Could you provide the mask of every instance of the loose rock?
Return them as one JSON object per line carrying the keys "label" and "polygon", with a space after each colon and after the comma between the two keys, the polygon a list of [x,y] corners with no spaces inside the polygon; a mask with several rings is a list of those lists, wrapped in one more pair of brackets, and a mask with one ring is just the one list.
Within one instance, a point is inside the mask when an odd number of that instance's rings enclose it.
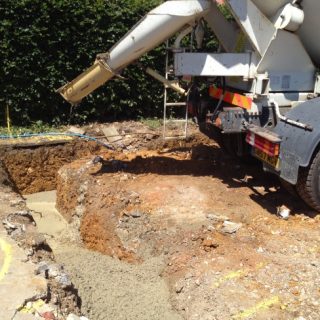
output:
{"label": "loose rock", "polygon": [[217,222],[228,221],[231,220],[227,217],[222,215],[218,215],[211,213],[210,213],[206,215],[207,218],[212,221]]}
{"label": "loose rock", "polygon": [[142,212],[138,211],[134,211],[130,213],[130,216],[134,218],[138,218],[142,216]]}
{"label": "loose rock", "polygon": [[286,220],[288,220],[290,215],[291,211],[289,208],[284,205],[283,205],[279,207],[277,207],[277,215],[283,219]]}
{"label": "loose rock", "polygon": [[202,241],[202,245],[203,245],[205,251],[209,251],[213,248],[216,248],[220,245],[216,243],[212,237],[208,237],[206,238]]}
{"label": "loose rock", "polygon": [[241,223],[237,223],[229,221],[224,221],[223,226],[222,224],[221,232],[228,234],[232,234],[237,232],[242,226],[242,224]]}

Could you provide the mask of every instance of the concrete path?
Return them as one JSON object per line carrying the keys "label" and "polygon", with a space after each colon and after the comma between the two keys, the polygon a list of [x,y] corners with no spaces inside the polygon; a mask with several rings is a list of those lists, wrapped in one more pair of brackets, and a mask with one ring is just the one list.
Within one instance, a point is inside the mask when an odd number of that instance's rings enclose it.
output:
{"label": "concrete path", "polygon": [[17,195],[7,190],[3,190],[0,187],[0,320],[36,319],[32,316],[27,314],[24,315],[17,312],[18,308],[23,305],[25,301],[41,295],[47,291],[47,284],[44,278],[34,274],[35,265],[30,262],[26,262],[27,258],[26,253],[17,244],[17,243],[8,236],[6,231],[3,226],[2,221],[8,214],[13,213],[18,210],[12,203],[17,200]]}
{"label": "concrete path", "polygon": [[[16,243],[7,236],[1,224],[0,231],[0,311],[0,319],[5,320],[9,320],[18,319],[17,310],[28,299],[39,296],[47,291],[47,285],[46,281],[43,277],[35,276],[34,271],[34,266],[32,263],[24,262],[26,260],[26,256],[22,249],[17,246]],[[21,315],[19,317],[21,320]]]}

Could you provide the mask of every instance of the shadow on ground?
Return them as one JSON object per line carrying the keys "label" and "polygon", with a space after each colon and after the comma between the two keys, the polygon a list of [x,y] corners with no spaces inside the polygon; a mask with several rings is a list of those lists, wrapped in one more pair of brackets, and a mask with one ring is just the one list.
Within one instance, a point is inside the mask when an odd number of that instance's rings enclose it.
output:
{"label": "shadow on ground", "polygon": [[[147,157],[138,156],[130,161],[123,161],[115,160],[103,161],[103,165],[101,170],[97,174],[117,172],[120,171],[135,174],[145,174],[149,173],[161,175],[188,175],[197,177],[202,176],[210,176],[219,179],[231,189],[241,188],[246,187],[252,189],[251,199],[272,214],[276,214],[278,206],[284,205],[291,209],[293,214],[299,214],[303,213],[312,216],[317,214],[304,204],[304,202],[297,197],[290,194],[281,184],[277,176],[263,172],[261,163],[254,161],[247,162],[236,160],[228,156],[218,147],[200,144],[189,149],[187,148],[174,148],[166,151],[163,155]],[[189,157],[186,157],[189,151]]]}

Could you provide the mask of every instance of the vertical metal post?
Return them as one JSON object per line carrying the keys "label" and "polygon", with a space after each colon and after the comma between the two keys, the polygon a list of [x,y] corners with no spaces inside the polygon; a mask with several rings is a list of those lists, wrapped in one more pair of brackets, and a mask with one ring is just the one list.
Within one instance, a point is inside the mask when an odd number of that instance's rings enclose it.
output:
{"label": "vertical metal post", "polygon": [[7,103],[6,108],[6,117],[7,127],[8,133],[11,137],[11,124],[10,113],[9,106]]}
{"label": "vertical metal post", "polygon": [[[167,108],[167,88],[165,84],[164,86],[164,106],[163,123],[163,139],[167,138],[166,137],[166,126]],[[165,67],[165,78],[168,79],[168,75],[169,55],[169,40],[167,40],[166,43],[166,50]]]}

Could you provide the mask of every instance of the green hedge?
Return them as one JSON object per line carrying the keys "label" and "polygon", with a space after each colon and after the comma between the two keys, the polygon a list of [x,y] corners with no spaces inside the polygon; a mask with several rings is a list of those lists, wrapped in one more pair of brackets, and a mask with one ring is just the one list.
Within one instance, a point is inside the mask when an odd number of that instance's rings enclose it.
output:
{"label": "green hedge", "polygon": [[[26,125],[39,120],[47,123],[56,124],[66,123],[69,119],[70,106],[54,91],[67,81],[72,79],[92,64],[97,53],[105,52],[115,43],[148,11],[162,1],[158,0],[9,0],[0,2],[0,59],[1,63],[0,86],[0,113],[1,119],[5,119],[5,107],[9,106],[12,123],[16,125]],[[73,117],[73,122],[80,122],[92,120],[104,120],[120,117],[153,116],[161,114],[162,106],[162,86],[139,70],[137,66],[128,67],[124,75],[128,81],[114,80],[96,91],[77,108]],[[160,70],[164,67],[163,49],[159,48],[143,58],[143,62]]]}

